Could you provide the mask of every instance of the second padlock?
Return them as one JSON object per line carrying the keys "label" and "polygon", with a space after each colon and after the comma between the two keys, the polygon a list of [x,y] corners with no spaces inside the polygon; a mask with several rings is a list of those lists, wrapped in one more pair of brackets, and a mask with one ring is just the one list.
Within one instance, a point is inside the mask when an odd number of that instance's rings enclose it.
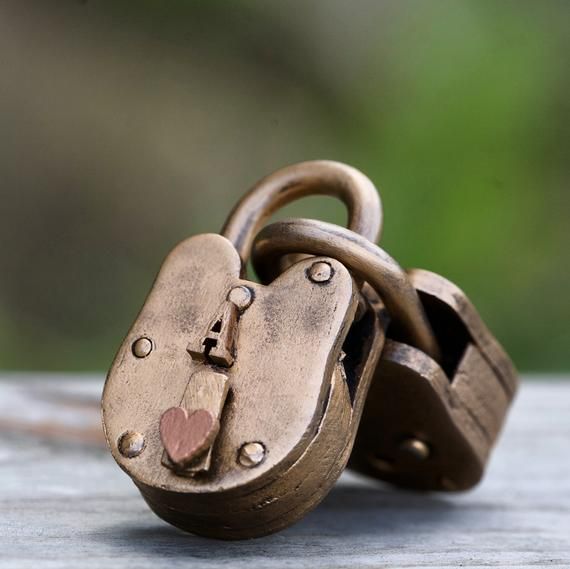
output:
{"label": "second padlock", "polygon": [[[264,280],[269,281],[278,273],[279,259],[288,252],[324,253],[339,260],[372,287],[362,288],[366,298],[374,305],[385,328],[387,339],[369,391],[349,466],[363,473],[402,486],[430,490],[463,490],[471,487],[480,480],[517,388],[518,380],[515,368],[506,353],[484,324],[471,302],[457,286],[435,273],[416,269],[405,273],[390,269],[395,263],[378,247],[354,233],[334,225],[312,220],[294,219],[275,223],[262,229],[254,246],[254,264]],[[400,307],[416,305],[413,315]]]}

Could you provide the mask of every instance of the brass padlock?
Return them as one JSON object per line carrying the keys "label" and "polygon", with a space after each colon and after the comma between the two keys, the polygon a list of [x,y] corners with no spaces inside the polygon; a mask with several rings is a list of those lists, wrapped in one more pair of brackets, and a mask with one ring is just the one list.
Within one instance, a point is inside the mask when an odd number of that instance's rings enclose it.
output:
{"label": "brass padlock", "polygon": [[517,373],[509,357],[484,324],[471,302],[457,286],[439,275],[425,270],[414,269],[408,272],[411,282],[418,292],[441,347],[442,357],[439,363],[423,352],[407,344],[400,334],[392,334],[389,328],[387,341],[369,393],[350,464],[352,468],[398,485],[427,490],[452,491],[469,489],[480,481],[491,451],[499,434],[518,385]]}
{"label": "brass padlock", "polygon": [[368,385],[384,344],[384,332],[377,313],[360,300],[359,285],[342,262],[326,257],[300,259],[267,287],[248,280],[245,271],[250,245],[261,224],[278,206],[309,193],[331,194],[341,198],[348,206],[350,227],[364,235],[363,239],[375,240],[380,230],[381,212],[378,194],[370,181],[354,169],[333,162],[300,163],[262,180],[236,207],[221,234],[198,235],[182,242],[168,255],[142,309],[118,351],[107,378],[102,401],[103,422],[108,444],[117,463],[133,480],[152,510],[166,521],[195,534],[228,539],[255,537],[289,526],[317,504],[334,484],[349,458]]}
{"label": "brass padlock", "polygon": [[[465,294],[451,282],[431,272],[416,269],[408,272],[409,280],[417,292],[436,340],[436,347],[426,345],[422,338],[409,333],[412,325],[395,305],[388,286],[376,301],[370,288],[362,289],[376,305],[387,334],[387,339],[369,391],[349,466],[361,472],[402,486],[434,490],[465,490],[479,481],[516,390],[518,381],[516,371],[508,356],[486,327]],[[254,248],[254,265],[264,282],[270,282],[278,272],[278,258],[289,252],[326,254],[339,260],[353,272],[379,290],[379,282],[391,278],[384,265],[385,256],[379,248],[347,230],[336,226],[312,220],[295,219],[276,223],[266,227],[258,236]],[[403,295],[401,284],[395,283],[394,294]]]}
{"label": "brass padlock", "polygon": [[[339,163],[319,161],[288,167],[262,180],[237,204],[221,234],[198,235],[184,241],[169,254],[140,313],[119,350],[106,381],[102,404],[105,433],[115,460],[129,474],[154,512],[170,523],[197,534],[227,539],[257,537],[290,526],[323,499],[346,465],[358,436],[351,463],[357,469],[400,484],[430,488],[464,488],[479,476],[510,399],[498,404],[481,395],[487,387],[495,398],[498,387],[490,378],[493,372],[513,389],[517,379],[508,359],[460,295],[440,282],[434,288],[424,287],[420,271],[407,275],[391,257],[374,244],[381,227],[381,206],[372,182],[355,170]],[[336,195],[348,206],[350,230],[317,221],[299,219],[270,225],[254,237],[272,212],[289,201],[313,193]],[[254,264],[263,284],[247,279],[246,268],[252,246]],[[469,426],[480,421],[490,426],[477,440],[469,435]],[[448,390],[442,385],[445,372],[453,379]],[[480,386],[472,386],[479,375],[487,373]],[[462,414],[452,412],[453,404],[462,409]]]}

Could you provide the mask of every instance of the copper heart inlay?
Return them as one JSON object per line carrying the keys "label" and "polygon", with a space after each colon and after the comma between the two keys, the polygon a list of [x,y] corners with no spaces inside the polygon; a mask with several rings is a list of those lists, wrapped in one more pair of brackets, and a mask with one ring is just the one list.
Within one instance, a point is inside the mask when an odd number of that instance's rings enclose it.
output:
{"label": "copper heart inlay", "polygon": [[170,460],[179,467],[185,467],[211,446],[219,430],[219,421],[207,409],[199,409],[189,414],[186,409],[179,407],[172,407],[162,414],[159,427],[161,440]]}

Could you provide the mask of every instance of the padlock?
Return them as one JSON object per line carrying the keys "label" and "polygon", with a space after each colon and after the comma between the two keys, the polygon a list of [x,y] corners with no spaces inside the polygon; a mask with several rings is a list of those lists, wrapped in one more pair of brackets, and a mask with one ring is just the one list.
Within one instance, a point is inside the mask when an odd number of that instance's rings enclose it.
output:
{"label": "padlock", "polygon": [[400,334],[394,334],[388,329],[388,338],[369,393],[350,464],[356,470],[401,486],[425,490],[456,491],[469,489],[480,481],[518,386],[517,373],[509,357],[484,324],[473,305],[458,287],[441,276],[425,270],[413,269],[408,272],[411,282],[416,289],[441,346],[442,358],[439,363],[421,351],[407,344]]}
{"label": "padlock", "polygon": [[[363,289],[374,303],[384,325],[387,339],[368,394],[349,466],[365,474],[402,486],[428,490],[466,490],[480,480],[517,388],[517,373],[509,357],[484,324],[472,304],[458,287],[437,274],[417,269],[408,272],[409,280],[421,299],[424,313],[435,335],[437,347],[426,345],[422,338],[409,332],[413,322],[407,322],[394,303],[389,287],[374,301],[370,287]],[[278,259],[287,252],[326,254],[340,261],[353,272],[379,290],[379,281],[392,278],[382,263],[383,254],[380,249],[354,233],[336,226],[311,220],[294,219],[269,225],[258,235],[253,252],[254,265],[264,282],[270,282],[278,272]],[[401,285],[395,282],[393,294],[403,295]]]}
{"label": "padlock", "polygon": [[[354,169],[334,162],[318,161],[288,167],[261,181],[235,208],[221,234],[198,235],[182,242],[168,255],[142,309],[118,351],[106,380],[102,403],[103,423],[108,444],[117,463],[132,479],[153,511],[164,520],[192,533],[225,539],[250,538],[274,532],[298,520],[324,497],[344,468],[351,450],[368,386],[385,341],[379,314],[360,296],[360,285],[342,263],[327,256],[301,259],[267,286],[248,280],[245,270],[251,244],[260,226],[277,207],[306,194],[317,193],[338,196],[349,208],[349,227],[363,234],[363,239],[375,240],[380,230],[381,212],[378,194],[370,181]],[[418,303],[401,311],[417,321]],[[406,278],[403,288],[416,295]]]}

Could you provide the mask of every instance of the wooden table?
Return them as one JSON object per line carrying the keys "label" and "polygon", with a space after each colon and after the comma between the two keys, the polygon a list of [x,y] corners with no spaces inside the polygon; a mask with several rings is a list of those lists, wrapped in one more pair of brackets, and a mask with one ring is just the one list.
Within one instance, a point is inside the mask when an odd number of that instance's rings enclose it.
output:
{"label": "wooden table", "polygon": [[537,381],[526,378],[483,484],[473,491],[461,495],[421,494],[399,491],[346,473],[325,501],[302,522],[277,535],[247,542],[218,542],[187,535],[165,524],[151,513],[127,476],[120,471],[104,447],[97,404],[103,381],[101,376],[25,375],[0,374],[0,568],[37,568],[188,568],[303,567],[331,569],[337,567],[528,567],[541,566],[570,567],[570,381],[553,378]]}

